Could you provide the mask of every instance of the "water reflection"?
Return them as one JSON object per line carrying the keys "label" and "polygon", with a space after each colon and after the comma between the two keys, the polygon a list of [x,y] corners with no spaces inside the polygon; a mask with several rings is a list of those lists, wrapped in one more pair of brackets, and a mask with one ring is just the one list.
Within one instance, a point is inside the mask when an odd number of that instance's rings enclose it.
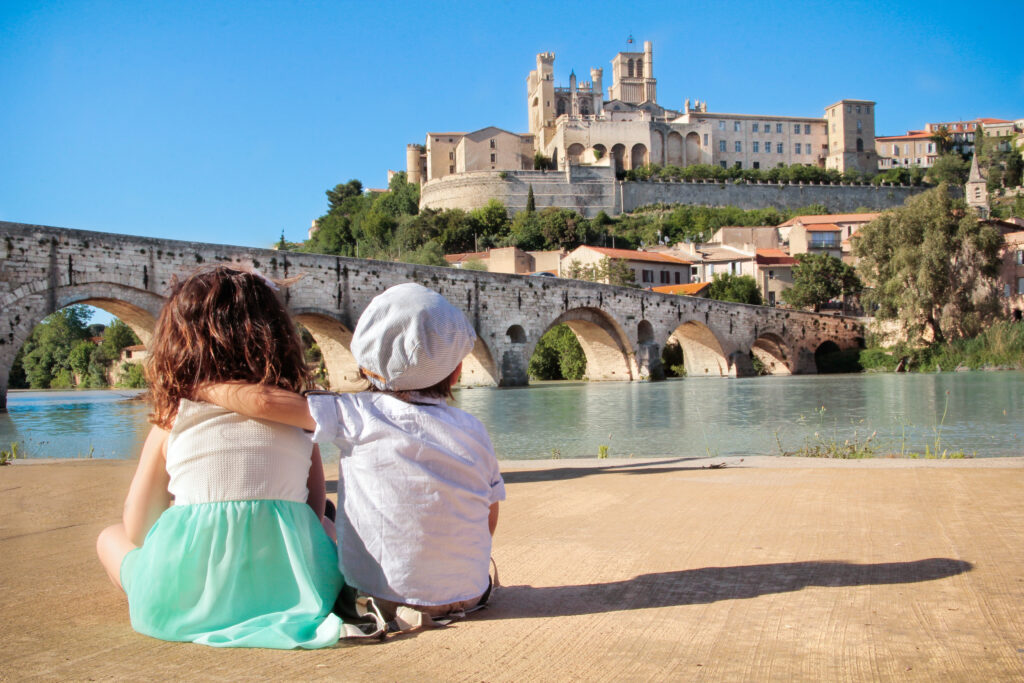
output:
{"label": "water reflection", "polygon": [[[459,390],[456,404],[480,418],[489,430],[500,458],[514,459],[594,457],[603,444],[612,457],[698,457],[728,455],[771,454],[795,450],[816,440],[862,440],[876,432],[873,443],[890,452],[923,452],[937,448],[985,456],[1021,455],[1020,419],[1024,411],[1024,372],[979,373],[912,375],[779,376],[739,379],[684,379],[655,383],[543,383],[525,388]],[[136,457],[148,429],[146,404],[124,398],[133,392],[11,392],[8,401],[10,414],[0,414],[0,448],[16,440],[30,457]],[[337,459],[336,449],[324,448],[325,460]]]}

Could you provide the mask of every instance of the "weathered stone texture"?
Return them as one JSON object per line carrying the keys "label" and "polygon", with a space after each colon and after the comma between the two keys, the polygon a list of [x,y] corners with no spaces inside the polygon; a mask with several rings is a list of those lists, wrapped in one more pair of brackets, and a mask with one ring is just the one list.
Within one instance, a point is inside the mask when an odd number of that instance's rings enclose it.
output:
{"label": "weathered stone texture", "polygon": [[774,364],[772,372],[815,373],[814,351],[829,339],[842,348],[854,347],[863,336],[862,325],[850,319],[662,294],[581,281],[500,274],[231,246],[158,239],[0,222],[4,253],[0,268],[0,407],[5,406],[8,377],[16,353],[35,326],[43,317],[70,304],[87,303],[115,313],[147,341],[173,277],[184,275],[201,263],[228,262],[255,266],[270,277],[304,276],[283,294],[294,316],[310,329],[324,353],[332,384],[342,385],[355,377],[355,363],[348,350],[352,331],[361,312],[376,294],[397,283],[414,281],[439,291],[468,316],[480,338],[465,366],[464,383],[518,385],[527,383],[527,363],[541,335],[554,324],[565,323],[578,335],[588,360],[588,376],[593,380],[632,380],[661,377],[660,351],[671,336],[681,342],[689,376],[740,376],[752,373],[751,353]]}
{"label": "weathered stone texture", "polygon": [[783,210],[818,204],[825,205],[830,213],[848,213],[862,207],[879,210],[901,206],[908,197],[925,189],[920,187],[753,183],[736,185],[730,182],[620,182],[615,180],[610,168],[570,167],[569,172],[509,171],[482,171],[448,176],[425,183],[421,189],[421,207],[470,210],[484,206],[491,198],[500,201],[513,212],[525,210],[529,186],[533,187],[537,209],[552,206],[572,209],[588,217],[595,217],[601,210],[612,216],[654,203],[675,203],[705,206],[736,206],[743,209],[775,208]]}

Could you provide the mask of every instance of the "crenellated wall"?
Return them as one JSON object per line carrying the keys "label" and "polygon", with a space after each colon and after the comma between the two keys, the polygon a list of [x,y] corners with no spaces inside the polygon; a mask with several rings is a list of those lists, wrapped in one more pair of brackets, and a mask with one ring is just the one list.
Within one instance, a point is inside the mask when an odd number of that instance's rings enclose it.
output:
{"label": "crenellated wall", "polygon": [[87,303],[116,314],[148,342],[170,281],[204,263],[229,262],[253,265],[271,277],[304,276],[283,294],[294,317],[308,327],[322,349],[332,386],[343,386],[356,377],[355,363],[348,350],[354,325],[373,296],[396,283],[415,281],[439,291],[465,313],[480,337],[476,347],[464,365],[463,384],[526,385],[528,362],[540,337],[554,324],[565,323],[577,334],[586,355],[590,380],[659,379],[662,375],[660,352],[671,337],[682,344],[688,376],[750,376],[754,354],[776,373],[816,373],[814,352],[827,341],[845,349],[858,345],[864,334],[859,320],[671,295],[573,280],[501,274],[232,246],[160,239],[0,222],[0,410],[5,409],[9,373],[15,356],[35,325],[47,315],[70,304]]}

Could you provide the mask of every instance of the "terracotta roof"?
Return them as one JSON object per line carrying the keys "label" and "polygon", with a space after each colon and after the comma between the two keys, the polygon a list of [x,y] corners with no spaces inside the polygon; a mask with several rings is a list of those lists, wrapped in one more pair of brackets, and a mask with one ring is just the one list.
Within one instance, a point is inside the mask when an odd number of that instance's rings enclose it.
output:
{"label": "terracotta roof", "polygon": [[777,227],[787,227],[795,225],[798,222],[806,225],[816,223],[870,222],[882,214],[878,213],[852,213],[850,214],[834,214],[797,216],[782,223]]}
{"label": "terracotta roof", "polygon": [[976,121],[985,124],[1011,123],[1011,121],[1007,120],[991,118],[980,118]]}
{"label": "terracotta roof", "polygon": [[699,282],[674,285],[666,285],[651,288],[651,291],[659,293],[695,296],[710,286],[711,282]]}
{"label": "terracotta roof", "polygon": [[779,249],[756,249],[756,262],[760,265],[792,265],[796,264],[796,259],[783,251]]}
{"label": "terracotta roof", "polygon": [[146,345],[134,345],[128,346],[123,348],[122,351],[126,350],[131,351],[142,351],[146,350]]}
{"label": "terracotta roof", "polygon": [[909,131],[904,135],[876,137],[876,141],[882,141],[902,139],[918,139],[931,138],[933,134],[925,131]]}
{"label": "terracotta roof", "polygon": [[602,254],[610,258],[637,261],[657,262],[684,265],[690,265],[692,262],[662,253],[600,247],[584,245],[584,247]]}
{"label": "terracotta roof", "polygon": [[841,231],[841,227],[831,223],[812,223],[804,226],[806,231],[811,232],[832,232]]}
{"label": "terracotta roof", "polygon": [[449,254],[444,257],[447,262],[452,264],[465,262],[471,260],[486,260],[489,256],[489,252],[468,252],[470,253]]}

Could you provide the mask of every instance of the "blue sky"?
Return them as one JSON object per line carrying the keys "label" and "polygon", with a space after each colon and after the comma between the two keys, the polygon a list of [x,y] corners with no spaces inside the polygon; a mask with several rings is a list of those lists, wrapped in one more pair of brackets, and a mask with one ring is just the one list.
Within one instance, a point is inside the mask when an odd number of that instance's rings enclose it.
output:
{"label": "blue sky", "polygon": [[283,231],[289,240],[303,240],[311,220],[326,211],[325,189],[355,177],[369,187],[384,187],[388,168],[403,170],[405,143],[423,142],[426,131],[474,130],[493,124],[519,133],[526,130],[525,79],[539,51],[555,51],[555,82],[566,85],[571,68],[587,80],[590,67],[603,66],[610,86],[610,60],[628,38],[653,41],[659,103],[680,109],[685,98],[707,100],[711,111],[819,117],[825,106],[845,97],[877,101],[876,133],[897,134],[931,121],[979,117],[1024,118],[1024,63],[1019,56],[1019,2],[964,3],[774,2],[663,3],[525,2],[508,3],[298,2],[111,2],[59,2],[0,1],[0,220],[259,247],[273,244]]}

